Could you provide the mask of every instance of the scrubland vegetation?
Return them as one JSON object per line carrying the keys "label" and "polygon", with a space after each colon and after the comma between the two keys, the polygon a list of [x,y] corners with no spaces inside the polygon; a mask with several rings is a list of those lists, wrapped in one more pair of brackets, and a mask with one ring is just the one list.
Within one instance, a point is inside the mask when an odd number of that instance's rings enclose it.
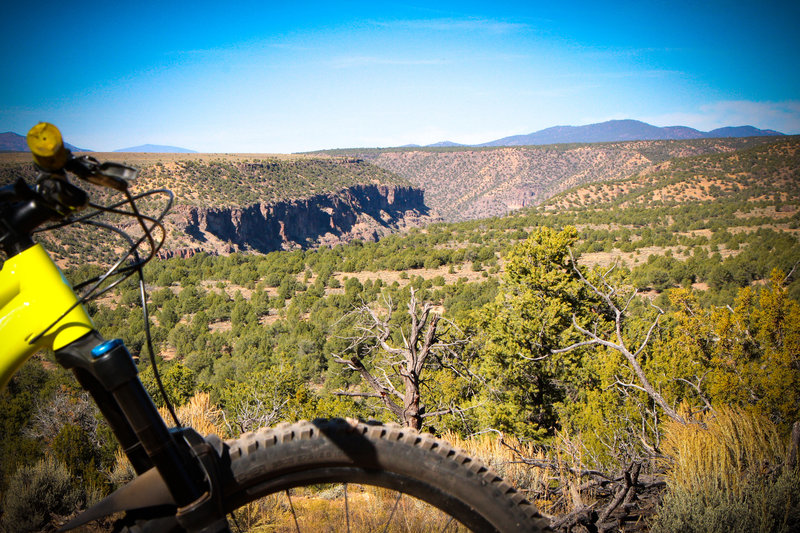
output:
{"label": "scrubland vegetation", "polygon": [[[561,530],[744,531],[796,531],[800,526],[800,474],[792,426],[800,420],[800,153],[796,139],[736,151],[669,161],[669,168],[624,181],[591,185],[565,192],[541,206],[506,217],[430,226],[370,243],[358,241],[330,248],[219,257],[204,254],[149,263],[145,268],[160,372],[172,402],[208,430],[230,437],[261,426],[302,418],[345,416],[401,422],[357,368],[388,376],[382,391],[391,396],[405,385],[387,350],[401,350],[413,322],[429,303],[441,349],[420,371],[420,425],[479,456],[527,493]],[[24,513],[33,530],[109,492],[126,474],[106,428],[77,386],[44,354],[27,363],[2,396],[0,482],[4,495],[5,523]],[[136,286],[127,283],[114,294],[89,304],[97,326],[108,337],[121,337],[138,356],[141,376],[159,404],[152,371],[143,352],[144,330]],[[281,504],[267,501],[245,508],[236,516],[255,530],[284,520]],[[370,306],[387,335],[364,336],[364,306]],[[70,279],[84,279],[101,268],[89,263],[68,271]],[[310,500],[313,516],[328,516],[334,511]],[[38,494],[59,495],[52,507]]]}
{"label": "scrubland vegetation", "polygon": [[426,191],[427,203],[447,221],[469,220],[504,215],[520,207],[541,203],[553,195],[585,184],[630,178],[659,168],[664,163],[677,158],[734,152],[776,142],[776,137],[751,137],[749,138],[699,139],[688,141],[648,141],[505,147],[470,147],[330,150],[325,153],[340,156],[358,157],[396,173]]}

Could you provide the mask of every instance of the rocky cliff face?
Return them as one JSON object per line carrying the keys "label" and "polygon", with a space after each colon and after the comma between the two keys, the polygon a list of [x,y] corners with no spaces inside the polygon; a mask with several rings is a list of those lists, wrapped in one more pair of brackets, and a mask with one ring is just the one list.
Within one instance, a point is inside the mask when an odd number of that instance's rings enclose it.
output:
{"label": "rocky cliff face", "polygon": [[178,239],[177,246],[161,252],[162,257],[187,256],[199,251],[226,253],[249,250],[265,253],[272,251],[342,243],[355,239],[374,240],[399,229],[424,225],[436,220],[425,204],[423,190],[414,187],[387,185],[357,185],[337,192],[317,195],[304,199],[255,204],[245,207],[212,207],[178,206],[170,216],[170,223],[188,237]]}

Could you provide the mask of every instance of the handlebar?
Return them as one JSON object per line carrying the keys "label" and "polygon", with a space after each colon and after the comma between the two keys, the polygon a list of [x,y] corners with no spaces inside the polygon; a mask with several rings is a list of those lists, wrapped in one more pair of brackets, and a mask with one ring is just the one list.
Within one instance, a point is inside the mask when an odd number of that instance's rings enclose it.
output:
{"label": "handlebar", "polygon": [[34,126],[27,134],[27,142],[33,156],[34,161],[40,170],[48,173],[63,175],[64,171],[71,172],[80,178],[93,184],[114,189],[123,192],[128,189],[128,182],[136,178],[139,172],[135,169],[116,163],[107,162],[102,164],[94,158],[89,156],[76,157],[65,147],[62,136],[57,127],[49,123],[43,122]]}
{"label": "handlebar", "polygon": [[19,179],[16,183],[0,188],[0,248],[10,255],[32,245],[31,234],[37,227],[48,221],[61,219],[89,205],[89,197],[85,191],[69,182],[67,172],[90,183],[122,192],[129,196],[128,183],[138,176],[138,170],[116,163],[101,163],[91,156],[75,156],[65,147],[61,133],[54,125],[44,122],[35,125],[28,133],[27,142],[39,171],[34,188]]}

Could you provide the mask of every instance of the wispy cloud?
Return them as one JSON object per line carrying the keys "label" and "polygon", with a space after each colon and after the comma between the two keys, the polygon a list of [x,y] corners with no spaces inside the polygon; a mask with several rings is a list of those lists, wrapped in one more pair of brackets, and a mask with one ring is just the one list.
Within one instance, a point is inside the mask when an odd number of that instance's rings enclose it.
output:
{"label": "wispy cloud", "polygon": [[463,19],[444,18],[440,19],[403,20],[385,21],[373,21],[374,26],[396,29],[401,28],[417,30],[444,32],[482,32],[496,34],[504,34],[528,30],[530,26],[524,23],[511,22],[482,18],[467,18]]}
{"label": "wispy cloud", "polygon": [[638,58],[656,55],[686,53],[687,49],[675,47],[618,47],[588,46],[576,44],[572,44],[571,47],[574,51],[590,58],[600,59],[613,58]]}
{"label": "wispy cloud", "polygon": [[685,125],[706,131],[727,126],[735,126],[750,125],[764,129],[771,129],[789,134],[800,134],[800,101],[796,100],[773,102],[740,101],[719,101],[700,106],[698,109],[641,118],[656,125]]}
{"label": "wispy cloud", "polygon": [[329,65],[334,68],[356,68],[374,66],[421,66],[440,65],[448,62],[440,59],[413,59],[393,58],[353,55],[355,56],[343,56],[330,60]]}
{"label": "wispy cloud", "polygon": [[277,42],[271,42],[268,46],[275,49],[293,51],[308,51],[316,49],[312,46],[304,45],[299,45],[295,43]]}

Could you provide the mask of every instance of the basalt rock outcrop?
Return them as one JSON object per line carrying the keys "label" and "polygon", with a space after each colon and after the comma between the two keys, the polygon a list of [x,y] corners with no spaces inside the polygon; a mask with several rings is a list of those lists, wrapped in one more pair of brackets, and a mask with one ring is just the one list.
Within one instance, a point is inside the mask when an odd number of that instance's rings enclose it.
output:
{"label": "basalt rock outcrop", "polygon": [[373,241],[392,232],[405,228],[422,226],[438,219],[425,204],[423,190],[408,186],[384,185],[357,185],[332,193],[318,194],[308,198],[255,204],[244,207],[216,207],[177,206],[168,221],[189,238],[191,244],[160,252],[162,257],[188,256],[200,251],[223,254],[238,251],[266,252],[342,243],[357,239]]}

